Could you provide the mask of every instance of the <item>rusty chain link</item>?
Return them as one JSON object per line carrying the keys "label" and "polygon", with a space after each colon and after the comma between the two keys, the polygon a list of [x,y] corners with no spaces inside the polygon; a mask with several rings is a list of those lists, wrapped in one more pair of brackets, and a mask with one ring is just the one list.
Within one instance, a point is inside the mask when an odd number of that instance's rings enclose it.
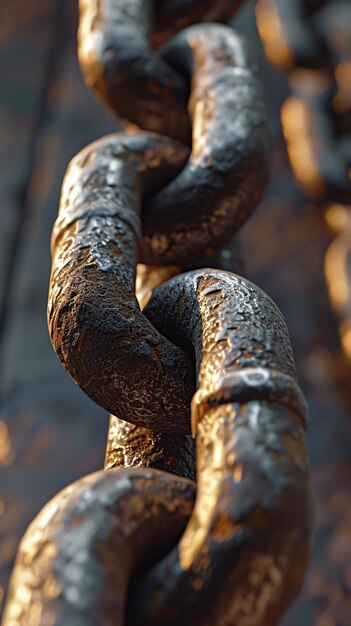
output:
{"label": "rusty chain link", "polygon": [[257,6],[257,23],[269,60],[288,73],[291,93],[283,105],[281,114],[283,130],[293,171],[298,182],[304,192],[313,199],[327,204],[326,211],[327,222],[337,234],[327,252],[325,259],[325,272],[331,303],[338,317],[341,342],[345,355],[351,360],[351,138],[351,3],[346,0],[259,0]]}
{"label": "rusty chain link", "polygon": [[[80,21],[78,34],[80,63],[87,85],[94,88],[103,99],[119,116],[139,125],[146,130],[158,132],[185,141],[191,138],[191,125],[187,109],[189,93],[188,68],[178,67],[176,43],[153,52],[152,48],[163,43],[180,30],[199,21],[209,22],[226,20],[237,11],[243,0],[218,0],[214,3],[209,0],[119,0],[79,0],[80,12]],[[179,56],[185,56],[183,66],[194,63],[186,48]]]}
{"label": "rusty chain link", "polygon": [[[111,413],[104,470],[83,478],[59,493],[34,520],[21,543],[10,587],[3,626],[31,624],[76,626],[121,625],[274,626],[298,592],[309,557],[312,520],[308,460],[305,441],[306,405],[297,383],[290,340],[280,311],[263,291],[243,277],[221,269],[209,269],[207,260],[221,264],[213,255],[240,228],[259,201],[267,175],[268,147],[263,99],[255,65],[244,41],[235,31],[217,24],[191,26],[173,37],[175,32],[194,21],[227,20],[242,2],[156,1],[80,0],[79,55],[86,80],[118,114],[142,126],[99,139],[80,152],[70,163],[63,183],[59,213],[53,232],[48,318],[53,347],[67,371],[86,394]],[[36,612],[36,621],[27,621]]]}

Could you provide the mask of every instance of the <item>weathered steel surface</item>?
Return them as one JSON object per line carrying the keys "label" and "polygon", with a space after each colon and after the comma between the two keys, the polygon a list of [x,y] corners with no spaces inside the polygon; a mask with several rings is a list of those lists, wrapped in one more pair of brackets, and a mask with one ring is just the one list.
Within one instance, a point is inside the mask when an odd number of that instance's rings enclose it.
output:
{"label": "weathered steel surface", "polygon": [[183,337],[193,344],[197,366],[197,390],[192,403],[193,432],[197,435],[197,476],[198,492],[194,510],[179,544],[140,584],[138,598],[130,603],[130,623],[159,624],[245,624],[249,613],[252,624],[276,624],[299,589],[309,557],[312,522],[308,461],[304,439],[305,403],[297,387],[290,343],[283,318],[274,303],[256,286],[244,279],[227,272],[205,269],[177,276],[155,290],[144,312],[156,327],[172,341]]}
{"label": "weathered steel surface", "polygon": [[55,224],[52,242],[53,266],[50,284],[48,315],[51,338],[56,352],[64,366],[82,390],[109,412],[133,423],[163,431],[185,433],[190,431],[189,408],[194,385],[194,376],[190,357],[158,333],[141,312],[134,292],[135,272],[138,256],[138,242],[142,236],[140,214],[142,194],[168,180],[184,163],[187,153],[184,147],[165,137],[144,133],[130,136],[119,134],[109,136],[94,143],[78,154],[70,165],[64,182],[58,219]]}
{"label": "weathered steel surface", "polygon": [[111,415],[108,433],[105,463],[105,468],[110,469],[120,467],[140,467],[155,468],[194,480],[196,476],[195,449],[194,439],[189,435],[179,435],[171,433],[161,433],[125,421]]}
{"label": "weathered steel surface", "polygon": [[[266,129],[266,115],[261,86],[250,50],[240,35],[225,26],[215,25],[197,25],[184,30],[164,46],[161,55],[164,71],[178,70],[185,80],[184,97],[179,106],[183,115],[188,110],[192,124],[192,151],[186,167],[169,185],[147,200],[144,213],[144,246],[140,256],[143,262],[155,264],[194,262],[225,242],[238,230],[260,199],[267,178],[269,145]],[[166,82],[157,64],[149,62],[166,92],[164,108],[160,94],[155,100],[155,89],[141,82],[138,72],[142,51],[134,48],[130,40],[130,28],[137,29],[135,38],[139,46],[143,45],[139,30],[146,28],[143,14],[138,21],[130,6],[126,12],[128,28],[117,22],[114,28],[119,37],[127,37],[126,41],[116,44],[122,67],[115,61],[111,70],[116,90],[116,109],[120,114],[144,128],[185,140],[184,133],[174,132],[172,117],[176,111],[173,98],[174,87]],[[89,1],[82,13],[80,56],[90,58],[91,38],[95,43],[104,31],[101,22],[94,21],[96,33],[87,37],[84,14],[92,9]],[[156,105],[161,108],[157,113],[157,123],[149,120],[146,96],[150,99],[153,117]],[[137,69],[129,66],[125,58],[128,51],[134,61],[138,59]],[[178,132],[181,127],[181,122],[176,118],[174,125]],[[134,114],[134,106],[140,107],[140,114]],[[125,74],[126,86],[118,73]],[[187,99],[191,83],[191,93],[187,106]]]}
{"label": "weathered steel surface", "polygon": [[144,222],[144,248],[141,258],[144,262],[159,263],[184,263],[195,262],[223,244],[240,228],[252,212],[260,199],[266,182],[269,168],[269,143],[266,125],[266,113],[261,83],[251,49],[239,34],[225,26],[217,25],[199,25],[184,30],[163,47],[163,57],[171,67],[175,66],[191,80],[191,92],[188,107],[192,122],[192,150],[188,162],[180,174],[167,186],[146,202]]}
{"label": "weathered steel surface", "polygon": [[[138,245],[142,246],[141,195],[161,184],[183,164],[187,152],[173,141],[143,132],[134,136],[112,135],[85,148],[71,163],[64,182],[59,215],[52,237],[53,266],[49,298],[49,323],[53,344],[61,361],[84,391],[110,411],[137,425],[176,432],[189,426],[188,406],[195,361],[198,390],[192,402],[193,433],[199,430],[198,457],[199,492],[193,516],[179,546],[158,566],[137,603],[139,615],[130,617],[138,622],[176,624],[185,619],[206,624],[226,620],[244,623],[248,612],[256,624],[268,619],[275,625],[301,585],[310,550],[311,510],[307,455],[304,444],[305,404],[297,387],[291,349],[283,319],[274,304],[257,287],[229,273],[201,270],[175,278],[155,290],[142,315],[133,291]],[[142,446],[137,457],[130,445],[135,433],[124,423],[112,417],[107,465],[113,448],[121,454],[118,463],[138,464],[148,455],[151,435],[146,441],[136,434]],[[14,573],[12,589],[25,569],[25,564]],[[251,601],[249,607],[238,600],[250,591]],[[257,584],[252,584],[252,573],[262,571]],[[246,445],[236,447],[238,438]],[[69,608],[63,607],[63,619]],[[209,57],[216,58],[214,48]],[[224,52],[219,45],[219,58]]]}
{"label": "weathered steel surface", "polygon": [[149,0],[109,0],[103,3],[80,0],[80,19],[78,35],[79,57],[82,70],[87,85],[94,88],[109,106],[119,115],[146,129],[168,135],[184,141],[190,138],[190,122],[186,107],[189,87],[185,78],[167,64],[149,48],[148,36],[151,20],[151,4]]}
{"label": "weathered steel surface", "polygon": [[170,549],[182,531],[193,506],[195,487],[191,481],[156,471],[157,470],[133,469],[99,471],[83,478],[65,489],[46,505],[25,534],[17,558],[3,622],[3,626],[23,626],[45,624],[87,626],[124,626],[127,593],[131,572],[144,568]]}
{"label": "weathered steel surface", "polygon": [[[267,171],[267,143],[264,112],[255,87],[251,90],[246,83],[247,74],[251,85],[250,61],[241,39],[225,27],[211,27],[209,31],[195,28],[184,35],[187,46],[203,53],[209,34],[212,42],[204,65],[204,83],[199,87],[194,79],[195,106],[209,106],[209,114],[200,115],[200,126],[208,129],[194,144],[190,159],[179,176],[175,176],[185,163],[188,152],[184,146],[168,138],[144,133],[133,135],[115,135],[99,140],[79,153],[70,164],[63,185],[59,214],[52,236],[53,268],[50,289],[48,315],[51,337],[58,356],[75,381],[93,399],[112,414],[142,426],[181,433],[190,429],[189,408],[194,379],[189,356],[157,334],[141,313],[134,292],[135,269],[139,256],[149,258],[148,248],[155,248],[157,261],[196,262],[211,245],[211,250],[241,225],[258,200]],[[206,100],[204,86],[212,83],[215,76],[220,85],[220,93],[214,88],[209,91],[215,103],[221,101],[222,112],[216,116]],[[173,182],[148,202],[143,214],[143,230],[140,219],[142,195],[150,195],[174,176]],[[221,121],[226,106],[231,113]],[[224,77],[219,73],[223,63],[225,68]],[[224,99],[219,96],[225,86]],[[237,60],[237,67],[230,67]]]}
{"label": "weathered steel surface", "polygon": [[150,38],[153,46],[155,47],[167,40],[178,31],[184,29],[186,26],[202,22],[220,22],[227,23],[238,11],[243,4],[245,0],[154,0],[153,22],[151,27]]}
{"label": "weathered steel surface", "polygon": [[[192,515],[179,544],[148,575],[138,597],[134,599],[135,585],[129,587],[130,622],[138,624],[192,624],[234,623],[240,626],[246,624],[248,613],[252,624],[276,624],[301,586],[310,551],[312,523],[308,461],[304,435],[306,416],[305,402],[297,386],[290,342],[282,316],[272,301],[252,283],[231,273],[215,270],[198,270],[172,279],[155,290],[144,312],[158,330],[184,347],[190,341],[196,354],[198,390],[192,402],[193,424],[197,439],[197,466],[198,494]],[[99,489],[85,492],[86,485],[93,477],[81,480],[51,502],[54,513],[51,518],[49,503],[25,536],[13,575],[4,625],[10,625],[12,612],[18,614],[18,624],[24,623],[31,611],[39,611],[41,624],[54,611],[54,623],[63,624],[74,618],[86,623],[122,624],[129,578],[137,573],[136,568],[166,552],[161,535],[157,541],[156,556],[152,551],[160,528],[167,534],[165,514],[172,513],[171,539],[166,545],[171,546],[186,518],[177,519],[173,512],[189,513],[190,509],[182,500],[167,495],[180,481],[166,474],[163,489],[155,487],[162,500],[160,509],[147,498],[145,479],[155,475],[139,470],[140,489],[134,485],[133,474],[122,470],[104,479],[98,474]],[[25,582],[26,594],[16,592],[31,571],[39,572],[34,584]],[[46,591],[46,579],[53,579],[57,594],[54,601]],[[101,503],[105,509],[123,513],[116,520],[102,514]],[[136,531],[142,535],[142,541],[135,541]],[[156,513],[162,514],[161,521],[153,519]],[[143,530],[145,515],[149,530]],[[129,489],[132,504],[128,506]]]}
{"label": "weathered steel surface", "polygon": [[[62,487],[102,465],[106,434],[101,413],[72,383],[53,356],[47,333],[45,314],[49,268],[48,242],[57,207],[62,176],[68,160],[78,149],[93,139],[114,129],[116,121],[108,120],[102,108],[96,107],[81,81],[75,58],[75,28],[74,3],[60,2],[65,26],[58,31],[58,68],[51,75],[50,89],[41,137],[36,146],[36,160],[33,164],[33,177],[26,221],[23,225],[21,243],[17,248],[17,264],[13,279],[5,335],[1,346],[2,364],[1,380],[0,573],[0,585],[5,588],[12,561],[20,536],[38,510]],[[308,438],[317,508],[315,541],[311,565],[301,594],[281,623],[285,626],[349,626],[351,609],[350,560],[351,469],[350,460],[351,432],[350,372],[341,356],[337,338],[337,331],[328,301],[323,275],[324,252],[332,237],[319,210],[296,191],[289,169],[279,124],[279,107],[288,92],[285,79],[266,64],[261,51],[260,72],[266,86],[270,127],[274,137],[274,154],[272,182],[257,213],[243,231],[243,243],[248,275],[267,291],[282,309],[289,328],[300,378],[310,409]],[[253,24],[253,2],[242,13],[240,25],[260,49]],[[20,7],[8,1],[14,25],[28,15],[28,2]],[[23,64],[15,76],[19,84],[26,81],[30,73]],[[9,107],[17,106],[16,94],[8,91]],[[20,143],[14,143],[16,158],[20,158]],[[32,75],[37,63],[28,57]],[[27,31],[21,30],[18,38],[23,41]],[[38,14],[45,9],[36,2]]]}
{"label": "weathered steel surface", "polygon": [[103,99],[117,114],[130,120],[145,129],[155,131],[183,140],[190,139],[190,122],[186,108],[189,88],[187,79],[176,69],[167,65],[159,54],[152,51],[151,44],[157,45],[188,25],[202,21],[224,21],[235,13],[243,0],[218,0],[214,2],[199,0],[175,2],[171,0],[163,1],[156,0],[154,13],[151,0],[80,0],[80,19],[78,36],[80,61],[87,85],[94,88]]}

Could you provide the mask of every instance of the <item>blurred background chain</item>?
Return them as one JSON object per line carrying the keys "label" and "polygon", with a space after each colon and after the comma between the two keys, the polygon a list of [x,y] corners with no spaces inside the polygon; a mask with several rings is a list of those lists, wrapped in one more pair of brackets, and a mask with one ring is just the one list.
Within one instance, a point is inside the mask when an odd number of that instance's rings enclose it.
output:
{"label": "blurred background chain", "polygon": [[298,183],[307,195],[317,200],[325,212],[327,223],[336,235],[325,256],[325,274],[332,305],[339,321],[340,340],[345,356],[351,361],[351,250],[350,227],[351,193],[351,5],[349,1],[307,0],[259,0],[256,11],[258,27],[268,59],[288,73],[291,93],[284,103],[281,111],[283,130],[293,171]]}

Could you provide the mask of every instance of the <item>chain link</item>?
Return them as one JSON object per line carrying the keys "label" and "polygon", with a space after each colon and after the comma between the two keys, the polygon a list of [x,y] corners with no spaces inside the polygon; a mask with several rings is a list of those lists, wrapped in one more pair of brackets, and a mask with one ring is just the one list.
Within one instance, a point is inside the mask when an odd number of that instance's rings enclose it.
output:
{"label": "chain link", "polygon": [[[28,611],[36,605],[39,625],[136,625],[275,626],[299,590],[309,557],[312,521],[308,459],[305,441],[307,406],[297,384],[290,339],[280,311],[263,291],[243,277],[221,269],[209,269],[208,261],[221,264],[224,258],[214,253],[239,229],[260,199],[267,175],[268,147],[263,100],[255,66],[243,38],[225,26],[193,25],[169,40],[173,32],[196,20],[228,19],[242,2],[159,2],[140,2],[80,0],[80,60],[86,80],[118,114],[143,127],[101,138],[80,152],[71,162],[64,180],[58,217],[53,232],[48,318],[52,343],[65,368],[86,394],[111,413],[105,470],[81,479],[56,496],[31,524],[20,546],[5,613],[4,626],[27,624]],[[154,53],[152,47],[168,40]]]}
{"label": "chain link", "polygon": [[226,20],[237,11],[244,0],[179,0],[117,0],[79,0],[80,20],[78,35],[80,63],[87,85],[95,89],[109,107],[121,117],[125,118],[147,130],[158,132],[185,141],[189,140],[191,135],[191,125],[187,110],[187,104],[189,93],[189,82],[177,65],[169,62],[164,57],[164,48],[153,51],[154,46],[169,40],[172,35],[187,26],[200,21],[217,21]]}

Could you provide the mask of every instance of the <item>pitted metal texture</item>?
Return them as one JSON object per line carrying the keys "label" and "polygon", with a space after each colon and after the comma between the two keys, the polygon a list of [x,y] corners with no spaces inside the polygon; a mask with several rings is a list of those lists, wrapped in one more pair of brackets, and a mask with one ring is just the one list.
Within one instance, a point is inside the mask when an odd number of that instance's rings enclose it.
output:
{"label": "pitted metal texture", "polygon": [[130,605],[130,624],[198,624],[209,626],[213,624],[243,626],[249,622],[253,625],[277,624],[299,590],[310,553],[311,521],[311,499],[308,472],[308,463],[301,420],[282,405],[253,400],[244,404],[225,404],[208,411],[199,428],[197,440],[198,472],[198,496],[190,521],[177,547],[164,558],[133,590],[133,599]]}
{"label": "pitted metal texture", "polygon": [[155,0],[153,16],[153,22],[150,37],[152,46],[155,47],[164,42],[177,32],[192,24],[203,22],[228,22],[237,12],[243,4],[245,0]]}
{"label": "pitted metal texture", "polygon": [[130,624],[137,624],[232,624],[276,624],[299,589],[309,557],[312,523],[308,460],[305,441],[306,407],[297,385],[291,347],[285,324],[279,311],[267,295],[249,281],[229,273],[208,269],[180,275],[156,289],[144,312],[160,331],[171,339],[183,335],[191,341],[196,355],[198,389],[193,400],[192,411],[196,411],[210,388],[223,389],[223,379],[241,375],[241,386],[228,384],[223,397],[213,396],[211,406],[206,401],[201,419],[193,424],[197,441],[197,498],[192,516],[178,546],[140,582],[136,598],[130,604]]}
{"label": "pitted metal texture", "polygon": [[141,195],[149,186],[161,184],[183,164],[186,151],[169,139],[144,133],[130,136],[118,134],[102,139],[85,148],[71,163],[64,182],[59,215],[53,231],[53,268],[50,284],[48,315],[51,338],[58,357],[77,384],[94,400],[109,412],[121,418],[146,427],[153,423],[157,430],[183,432],[189,431],[189,406],[195,383],[191,357],[158,333],[141,312],[134,291],[135,273],[138,257],[138,242],[141,236],[140,219]]}
{"label": "pitted metal texture", "polygon": [[244,0],[179,0],[154,0],[79,0],[80,16],[78,36],[80,65],[87,85],[93,88],[118,115],[129,120],[145,129],[157,132],[186,141],[190,139],[190,123],[186,108],[189,86],[187,79],[166,63],[159,51],[155,52],[151,49],[163,43],[181,29],[198,22],[227,21],[241,6]]}
{"label": "pitted metal texture", "polygon": [[147,427],[154,425],[156,430],[183,433],[189,432],[189,406],[194,387],[193,354],[190,347],[171,343],[158,333],[141,312],[134,291],[135,271],[140,251],[145,246],[140,219],[142,195],[156,188],[183,165],[188,150],[172,140],[149,133],[135,135],[115,134],[93,143],[78,154],[69,166],[63,185],[59,215],[54,227],[52,239],[53,263],[49,294],[48,317],[51,338],[58,356],[76,383],[94,400],[104,408],[121,419]]}
{"label": "pitted metal texture", "polygon": [[53,267],[50,284],[48,315],[50,334],[56,352],[66,369],[81,388],[94,400],[109,412],[127,421],[162,431],[189,432],[189,406],[194,387],[194,375],[190,356],[157,332],[142,313],[134,292],[135,273],[138,257],[138,241],[141,241],[140,213],[142,192],[152,185],[158,185],[182,165],[186,152],[170,139],[144,133],[131,136],[116,134],[93,143],[76,156],[68,170],[63,187],[59,216],[54,228],[52,241]]}
{"label": "pitted metal texture", "polygon": [[[188,142],[192,137],[192,154],[183,172],[154,198],[147,200],[144,225],[145,237],[141,260],[148,264],[183,263],[210,254],[213,247],[225,243],[249,215],[260,198],[267,176],[268,146],[264,105],[256,68],[246,43],[232,30],[220,25],[199,25],[188,28],[169,41],[155,54],[150,49],[148,39],[152,12],[149,4],[138,0],[132,2],[112,1],[97,4],[81,0],[80,59],[88,84],[96,87],[118,114],[147,130],[155,131]],[[212,20],[216,15],[217,2],[210,12]],[[239,3],[226,3],[233,12]],[[201,10],[205,17],[209,7],[203,6]],[[199,3],[195,3],[194,10],[199,9]]]}
{"label": "pitted metal texture", "polygon": [[167,62],[192,78],[192,88],[188,106],[192,124],[192,149],[187,164],[176,178],[146,202],[144,220],[144,247],[141,258],[144,263],[184,264],[206,256],[225,243],[240,228],[260,200],[267,177],[269,160],[269,144],[266,125],[266,114],[261,86],[250,50],[241,36],[224,26],[216,25],[201,25],[186,29],[165,45],[163,55]]}
{"label": "pitted metal texture", "polygon": [[[124,467],[141,467],[154,468],[194,480],[196,476],[196,466],[195,441],[190,435],[176,434],[172,432],[162,432],[127,422],[111,414],[109,425],[107,440],[105,460],[105,469]],[[181,267],[163,266],[149,266],[138,264],[136,275],[136,296],[142,310],[151,297],[153,289],[181,272]]]}
{"label": "pitted metal texture", "polygon": [[[140,27],[145,31],[145,18],[129,5],[124,13],[128,26],[116,16],[116,31],[127,38],[126,42],[118,44],[117,48],[121,57],[127,83],[123,88],[124,78],[119,77],[119,65],[114,64],[111,70],[116,86],[118,108],[122,106],[126,96],[125,112],[118,110],[121,115],[145,128],[187,141],[192,135],[192,149],[187,164],[179,175],[158,193],[146,199],[144,215],[144,246],[139,260],[149,264],[186,264],[209,254],[229,239],[249,216],[261,197],[268,173],[269,151],[264,100],[256,68],[249,47],[239,34],[224,26],[214,24],[193,26],[181,32],[163,47],[158,58],[163,67],[182,77],[184,85],[181,109],[187,120],[187,131],[182,133],[183,123],[175,116],[174,94],[177,90],[169,87],[170,79],[163,78],[161,69],[155,65],[155,73],[168,93],[164,107],[161,88],[147,89],[138,75],[142,52],[133,51],[133,60],[137,59],[137,68],[129,66],[125,59],[126,51],[132,55],[131,37],[141,44]],[[150,122],[146,97],[150,99],[152,111]],[[130,85],[131,80],[142,94],[134,93]],[[84,46],[89,46],[90,38],[83,36]],[[134,107],[139,107],[141,112],[134,115]],[[154,62],[148,61],[147,66],[153,67]],[[97,26],[101,35],[103,29]]]}
{"label": "pitted metal texture", "polygon": [[[60,590],[51,606],[52,598],[46,598],[42,583],[26,596],[43,605],[42,611],[56,611],[55,624],[65,624],[73,616],[84,624],[93,624],[97,617],[107,624],[164,624],[195,623],[206,626],[214,623],[244,626],[249,618],[254,626],[268,623],[275,626],[300,587],[309,555],[312,520],[308,461],[305,443],[306,410],[296,382],[294,363],[288,334],[280,312],[267,295],[247,280],[224,271],[205,269],[180,275],[155,289],[145,309],[145,315],[168,338],[184,345],[192,344],[196,360],[197,390],[192,408],[196,413],[204,398],[204,410],[194,423],[197,449],[197,499],[188,524],[176,547],[172,548],[173,538],[164,550],[163,534],[152,557],[144,556],[151,539],[159,536],[159,518],[164,531],[169,507],[165,502],[169,493],[180,488],[186,499],[185,505],[177,496],[172,508],[188,517],[192,504],[188,497],[190,482],[161,473],[162,486],[158,486],[158,474],[153,470],[120,470],[87,477],[59,496],[50,505],[56,516],[48,519],[44,510],[46,544],[48,535],[55,558],[47,561],[46,577],[53,579]],[[114,424],[115,447],[124,457],[116,464],[140,465],[140,454],[148,464],[148,449],[142,441],[139,458],[130,446],[131,437],[140,435],[140,427],[120,430],[117,419]],[[13,593],[30,563],[30,537],[41,537],[35,521],[20,551],[13,579]],[[213,395],[211,405],[202,393],[243,372],[241,386],[226,387],[224,396]],[[179,535],[186,521],[176,513],[171,525]],[[133,578],[126,615],[126,586],[131,574]],[[148,528],[145,541],[144,523],[146,515]],[[41,548],[34,552],[35,558],[42,554]],[[39,559],[38,571],[43,572],[43,565]],[[151,458],[156,449],[151,445]],[[162,515],[158,509],[160,497]]]}
{"label": "pitted metal texture", "polygon": [[231,238],[250,215],[261,196],[267,175],[269,146],[262,93],[255,64],[245,42],[236,32],[217,24],[192,25],[169,40],[169,36],[194,20],[228,19],[242,2],[172,1],[80,0],[79,55],[87,84],[95,88],[114,111],[151,132],[116,133],[90,144],[73,159],[65,175],[58,217],[52,235],[52,263],[47,320],[55,352],[76,383],[111,415],[104,471],[83,478],[53,498],[34,521],[21,544],[11,584],[4,626],[24,626],[34,614],[38,626],[159,625],[275,626],[301,586],[310,550],[312,526],[311,490],[305,436],[307,409],[297,382],[289,336],[282,315],[270,298],[254,284],[231,271],[193,268],[213,258],[227,263],[234,258],[232,243],[224,256],[219,248]]}
{"label": "pitted metal texture", "polygon": [[29,527],[21,543],[10,585],[8,601],[3,622],[4,626],[54,625],[59,626],[124,626],[127,592],[132,574],[150,564],[169,550],[183,530],[193,505],[195,488],[191,481],[154,470],[131,469],[100,471],[85,477],[65,489],[48,503]]}

